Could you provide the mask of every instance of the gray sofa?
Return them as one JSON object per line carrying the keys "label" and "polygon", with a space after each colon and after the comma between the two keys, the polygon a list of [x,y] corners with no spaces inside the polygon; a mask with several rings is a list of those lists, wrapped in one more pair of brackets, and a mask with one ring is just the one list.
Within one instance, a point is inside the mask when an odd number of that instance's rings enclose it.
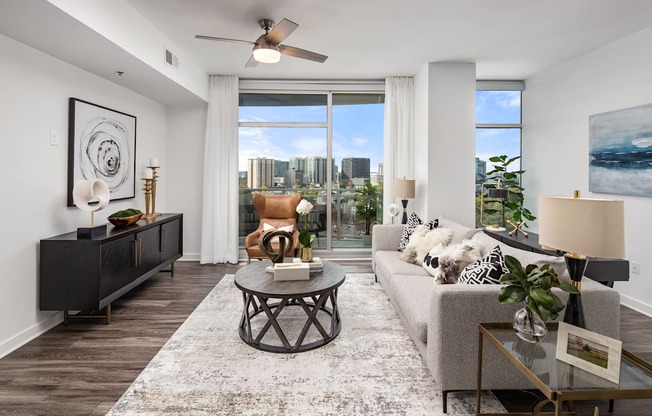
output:
{"label": "gray sofa", "polygon": [[[498,292],[501,285],[474,285],[462,284],[434,285],[432,276],[422,267],[401,261],[397,250],[404,225],[376,225],[373,230],[372,245],[372,265],[378,281],[382,284],[434,378],[435,388],[443,390],[445,410],[447,392],[459,390],[475,390],[477,384],[478,322],[511,322],[514,314],[523,304],[504,305],[498,302]],[[587,328],[593,331],[615,338],[619,338],[620,312],[620,296],[618,291],[586,278],[582,282],[582,296]],[[524,264],[552,264],[560,275],[565,271],[564,258],[542,255],[513,248],[490,237],[480,230],[473,230],[441,217],[439,227],[453,228],[453,243],[471,238],[481,246],[482,256],[498,244],[504,254],[516,257]],[[488,389],[515,389],[534,388],[531,384],[493,348],[485,340],[482,387]],[[556,293],[565,303],[567,298],[566,292],[555,289]]]}

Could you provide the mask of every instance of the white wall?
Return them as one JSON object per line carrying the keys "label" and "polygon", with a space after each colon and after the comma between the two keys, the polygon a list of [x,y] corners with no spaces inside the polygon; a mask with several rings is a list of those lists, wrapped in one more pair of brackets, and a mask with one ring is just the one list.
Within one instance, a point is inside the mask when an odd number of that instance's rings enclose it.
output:
{"label": "white wall", "polygon": [[474,204],[475,118],[476,66],[472,63],[429,63],[415,75],[415,160],[416,194],[415,209],[423,219],[437,218],[442,214],[460,223],[473,227],[475,220]]}
{"label": "white wall", "polygon": [[[165,108],[159,104],[105,80],[42,53],[0,34],[0,89],[2,96],[0,103],[0,136],[3,152],[0,174],[3,180],[2,203],[0,207],[2,230],[0,241],[0,350],[1,357],[60,321],[60,312],[38,312],[38,260],[39,240],[74,230],[90,221],[89,214],[74,208],[66,208],[67,178],[68,97],[75,97],[128,113],[137,117],[137,172],[141,172],[150,157],[165,158]],[[130,207],[144,209],[144,199],[140,190],[142,183],[136,182],[136,199],[113,202],[104,210],[96,214],[96,221],[105,219],[112,212]],[[166,179],[163,175],[158,189],[157,210],[165,212]],[[60,146],[49,146],[50,131],[58,132]]]}
{"label": "white wall", "polygon": [[167,137],[166,146],[168,155],[167,160],[167,206],[170,212],[184,212],[184,260],[199,260],[201,237],[201,225],[203,182],[204,147],[207,113],[207,105],[198,105],[190,107],[168,107],[167,112]]}
{"label": "white wall", "polygon": [[[652,258],[649,254],[650,238],[652,231],[652,197],[638,197],[619,195],[591,194],[588,190],[588,124],[589,115],[652,103],[652,55],[646,52],[652,42],[652,28],[648,28],[526,80],[526,89],[523,94],[523,168],[527,171],[524,176],[524,185],[528,198],[536,198],[543,194],[555,194],[572,195],[573,189],[579,189],[583,196],[619,198],[625,201],[625,224],[626,252],[628,260],[640,263],[641,275],[630,274],[630,282],[616,283],[615,288],[622,292],[622,303],[652,315]],[[536,231],[536,221],[533,226]]]}

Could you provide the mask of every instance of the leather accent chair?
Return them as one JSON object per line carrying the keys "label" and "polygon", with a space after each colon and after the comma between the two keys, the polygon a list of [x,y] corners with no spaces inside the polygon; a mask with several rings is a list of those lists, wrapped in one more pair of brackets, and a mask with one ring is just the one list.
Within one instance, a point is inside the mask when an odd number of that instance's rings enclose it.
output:
{"label": "leather accent chair", "polygon": [[[258,228],[253,232],[247,235],[245,239],[245,248],[247,252],[249,261],[252,259],[267,259],[268,257],[264,252],[260,250],[258,243],[264,228],[264,224],[277,228],[290,225],[294,227],[292,232],[293,236],[293,241],[286,246],[285,256],[294,256],[296,250],[299,246],[298,240],[299,232],[297,225],[297,219],[298,215],[296,209],[302,197],[300,193],[292,195],[265,195],[255,192],[253,195],[253,204],[258,214],[260,221]],[[278,250],[278,243],[272,243],[272,247]]]}

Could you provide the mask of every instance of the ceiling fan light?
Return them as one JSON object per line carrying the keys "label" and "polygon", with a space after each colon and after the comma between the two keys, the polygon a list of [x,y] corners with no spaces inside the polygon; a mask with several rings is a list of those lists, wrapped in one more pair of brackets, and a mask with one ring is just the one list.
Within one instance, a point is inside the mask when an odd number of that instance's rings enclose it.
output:
{"label": "ceiling fan light", "polygon": [[253,55],[256,60],[261,63],[274,63],[279,62],[281,54],[280,54],[278,46],[274,45],[270,45],[264,46],[256,45],[253,51]]}

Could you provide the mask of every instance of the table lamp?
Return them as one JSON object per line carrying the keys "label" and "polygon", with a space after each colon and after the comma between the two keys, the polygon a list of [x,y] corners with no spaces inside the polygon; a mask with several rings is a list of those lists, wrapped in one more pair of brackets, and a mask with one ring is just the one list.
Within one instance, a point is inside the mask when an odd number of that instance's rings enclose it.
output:
{"label": "table lamp", "polygon": [[[505,231],[505,202],[509,196],[509,190],[501,187],[500,179],[496,181],[490,181],[482,183],[480,197],[481,198],[480,205],[480,225],[485,227],[490,230],[497,231]],[[484,206],[486,201],[485,199],[484,192],[485,186],[488,190],[488,197],[496,200],[501,203],[502,213],[502,221],[500,226],[493,224],[488,224],[484,223]]]}
{"label": "table lamp", "polygon": [[408,180],[403,177],[403,179],[395,178],[393,184],[394,192],[394,196],[401,198],[403,209],[402,224],[406,224],[408,218],[407,213],[407,209],[408,199],[411,199],[415,197],[415,180]]}
{"label": "table lamp", "polygon": [[[618,200],[580,198],[579,191],[575,191],[575,197],[547,196],[541,196],[539,203],[539,243],[543,246],[566,252],[564,256],[572,284],[581,292],[581,280],[588,261],[587,256],[611,258],[621,258],[625,257],[624,232],[624,201]],[[584,316],[580,294],[569,294],[563,321],[579,327],[585,328]]]}

